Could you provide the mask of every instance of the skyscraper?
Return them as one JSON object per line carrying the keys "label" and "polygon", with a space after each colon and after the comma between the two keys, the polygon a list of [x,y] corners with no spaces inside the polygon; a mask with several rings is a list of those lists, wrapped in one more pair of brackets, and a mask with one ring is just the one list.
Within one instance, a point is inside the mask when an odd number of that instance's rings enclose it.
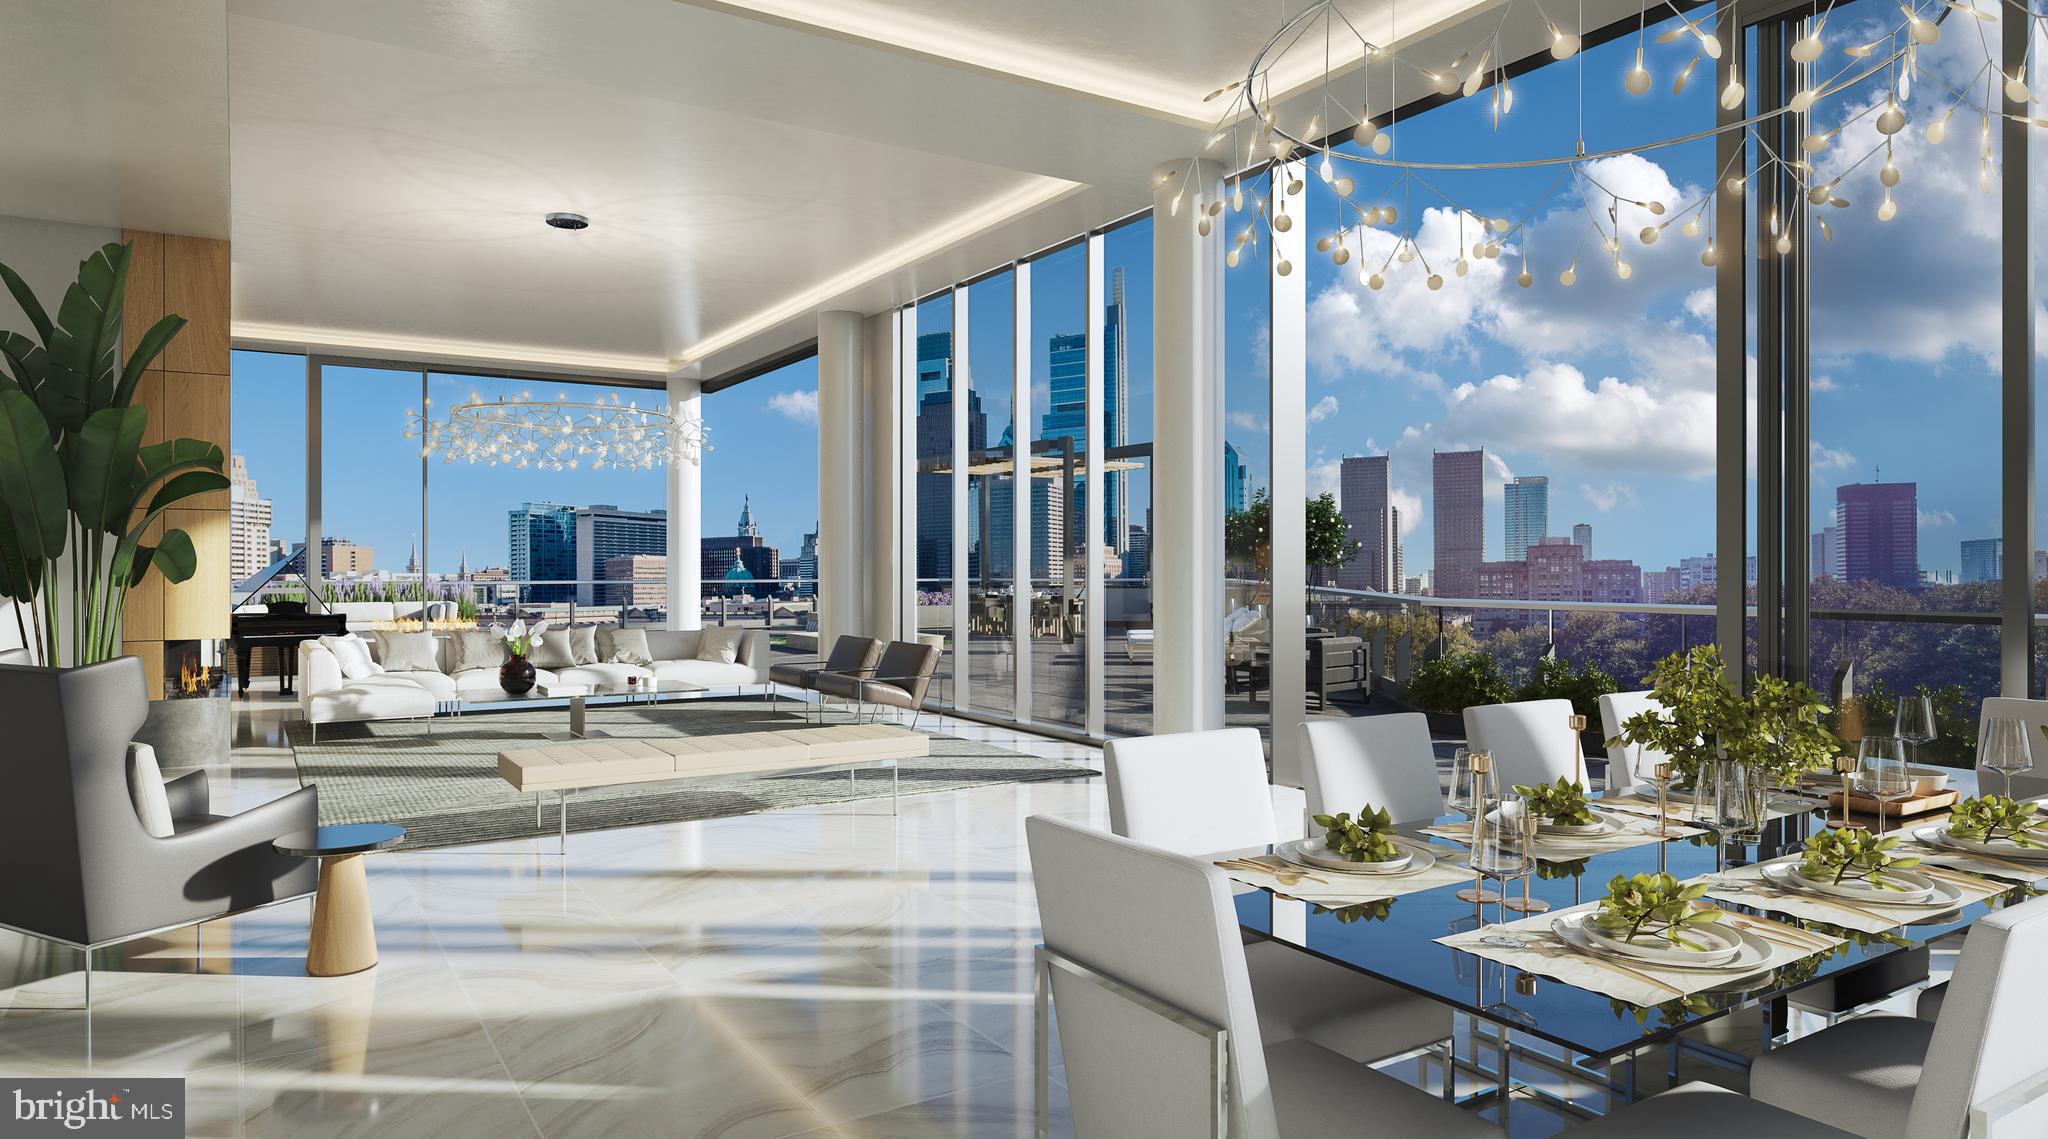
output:
{"label": "skyscraper", "polygon": [[1851,581],[1873,581],[1899,589],[1914,590],[1920,582],[1917,554],[1917,483],[1846,484],[1837,488],[1837,519],[1842,531],[1844,579]]}
{"label": "skyscraper", "polygon": [[1987,538],[1961,541],[1960,554],[1960,581],[1964,583],[1979,582],[1995,582],[2002,579],[2002,538]]}
{"label": "skyscraper", "polygon": [[233,454],[230,461],[230,535],[229,568],[231,583],[238,584],[266,568],[272,560],[271,551],[272,502],[259,495],[255,481],[249,476],[244,455]]}
{"label": "skyscraper", "polygon": [[[917,337],[917,401],[916,436],[918,472],[916,477],[917,527],[916,535],[917,573],[921,588],[939,588],[953,573],[952,501],[953,388],[951,333],[937,332]],[[987,448],[987,420],[978,391],[967,390],[967,450],[971,454]],[[968,534],[978,533],[980,514],[979,495],[968,495]]]}
{"label": "skyscraper", "polygon": [[[567,582],[577,576],[574,507],[549,503],[527,503],[508,511],[511,579],[521,583],[534,581]],[[576,587],[567,583],[524,587],[520,596],[525,601],[542,603],[571,601],[576,595]]]}
{"label": "skyscraper", "polygon": [[1248,474],[1240,452],[1227,439],[1224,445],[1223,470],[1223,500],[1226,513],[1241,513],[1248,507],[1247,483]]}
{"label": "skyscraper", "polygon": [[1579,546],[1584,552],[1584,556],[1589,559],[1593,559],[1592,532],[1591,524],[1585,523],[1576,523],[1573,527],[1571,540],[1573,544]]}
{"label": "skyscraper", "polygon": [[795,588],[797,596],[811,597],[816,595],[818,578],[818,526],[814,522],[814,530],[804,533],[794,576],[798,579]]}
{"label": "skyscraper", "polygon": [[1478,450],[1433,453],[1432,492],[1435,512],[1433,583],[1435,596],[1457,598],[1475,596],[1478,566],[1484,561],[1483,493],[1485,461],[1483,448]]}
{"label": "skyscraper", "polygon": [[1548,476],[1518,476],[1504,487],[1505,538],[1503,558],[1511,561],[1526,559],[1528,548],[1541,542],[1548,532]]}
{"label": "skyscraper", "polygon": [[1809,577],[1815,579],[1825,578],[1839,580],[1843,579],[1842,548],[1842,534],[1839,526],[1829,526],[1811,535],[1809,553]]}
{"label": "skyscraper", "polygon": [[1337,568],[1336,579],[1341,588],[1391,592],[1398,591],[1402,583],[1398,512],[1391,506],[1389,456],[1344,457],[1340,465],[1340,512],[1346,523],[1348,539],[1359,548],[1351,561]]}
{"label": "skyscraper", "polygon": [[[614,604],[627,595],[617,589],[596,585],[598,580],[611,580],[607,566],[615,559],[668,554],[666,509],[641,512],[627,511],[610,504],[595,504],[574,509],[576,595],[579,604]],[[752,526],[749,509],[742,514],[742,528]],[[632,596],[643,596],[645,591],[635,591]]]}
{"label": "skyscraper", "polygon": [[[1085,333],[1054,334],[1049,341],[1048,408],[1041,417],[1040,440],[1072,438],[1078,455],[1088,448],[1086,408],[1087,390]],[[1128,432],[1127,320],[1123,271],[1120,266],[1112,271],[1110,295],[1105,311],[1102,348],[1103,446],[1110,449],[1126,444]],[[1104,530],[1102,541],[1121,553],[1129,544],[1125,473],[1111,470],[1104,475]],[[1075,494],[1078,502],[1086,499],[1077,478]]]}

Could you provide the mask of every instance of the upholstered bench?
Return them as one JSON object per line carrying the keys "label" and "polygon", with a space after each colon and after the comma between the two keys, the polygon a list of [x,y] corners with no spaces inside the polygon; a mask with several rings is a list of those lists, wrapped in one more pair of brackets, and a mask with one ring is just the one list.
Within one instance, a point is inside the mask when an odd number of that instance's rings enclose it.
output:
{"label": "upholstered bench", "polygon": [[566,850],[568,797],[577,790],[642,783],[737,775],[790,776],[844,768],[851,787],[858,769],[887,767],[892,776],[892,814],[898,806],[897,762],[929,755],[929,735],[880,723],[800,729],[785,729],[718,735],[587,739],[498,753],[499,775],[517,791],[536,793],[536,823],[540,820],[539,794],[551,791],[558,797],[560,842]]}

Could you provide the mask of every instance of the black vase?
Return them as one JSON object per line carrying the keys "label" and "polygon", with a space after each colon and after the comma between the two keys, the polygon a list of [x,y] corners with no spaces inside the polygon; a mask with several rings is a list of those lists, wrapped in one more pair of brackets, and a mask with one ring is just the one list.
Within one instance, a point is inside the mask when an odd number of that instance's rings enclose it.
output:
{"label": "black vase", "polygon": [[524,656],[513,655],[502,666],[500,672],[500,685],[505,692],[512,695],[521,695],[532,689],[536,679],[535,667]]}

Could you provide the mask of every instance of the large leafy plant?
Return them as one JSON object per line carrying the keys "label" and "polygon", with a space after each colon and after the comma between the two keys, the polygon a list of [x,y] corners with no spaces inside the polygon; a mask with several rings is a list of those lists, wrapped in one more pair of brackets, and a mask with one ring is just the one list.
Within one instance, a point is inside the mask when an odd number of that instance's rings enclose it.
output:
{"label": "large leafy plant", "polygon": [[0,278],[33,327],[35,336],[0,330],[0,356],[7,366],[0,382],[0,596],[13,602],[20,637],[46,665],[83,665],[118,656],[121,621],[128,593],[154,568],[172,583],[190,579],[198,560],[191,538],[180,529],[165,529],[152,543],[145,540],[166,509],[185,499],[228,488],[222,449],[215,443],[183,438],[144,446],[149,409],[132,405],[143,373],[187,322],[178,315],[165,315],[136,340],[125,364],[119,362],[125,289],[133,247],[110,243],[83,260],[53,319],[18,273],[0,264]]}
{"label": "large leafy plant", "polygon": [[1458,712],[1469,706],[1509,702],[1515,698],[1515,690],[1500,674],[1493,660],[1484,652],[1472,651],[1452,654],[1428,661],[1417,667],[1404,686],[1405,695],[1416,705],[1428,712]]}
{"label": "large leafy plant", "polygon": [[1621,736],[1607,742],[1611,748],[1624,742],[1657,749],[1671,756],[1674,773],[1687,785],[1694,784],[1701,769],[1718,758],[1766,770],[1779,780],[1829,766],[1841,745],[1823,721],[1830,708],[1805,684],[1766,674],[1754,676],[1747,696],[1737,692],[1728,682],[1718,646],[1706,645],[1659,660],[1648,678],[1652,701],[1661,706],[1627,719]]}

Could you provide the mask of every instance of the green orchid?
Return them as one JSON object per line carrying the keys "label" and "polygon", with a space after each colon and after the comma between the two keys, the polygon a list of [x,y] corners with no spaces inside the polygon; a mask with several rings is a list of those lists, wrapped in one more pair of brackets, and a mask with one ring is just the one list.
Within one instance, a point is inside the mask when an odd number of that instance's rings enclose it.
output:
{"label": "green orchid", "polygon": [[1880,836],[1863,829],[1824,830],[1808,841],[1798,872],[1808,879],[1839,884],[1845,881],[1866,881],[1873,887],[1884,890],[1901,891],[1904,887],[1885,881],[1884,874],[1920,865],[1919,857],[1895,857],[1887,853],[1900,845],[1900,836]]}
{"label": "green orchid", "polygon": [[1360,863],[1393,861],[1405,856],[1392,840],[1393,829],[1389,812],[1367,805],[1361,808],[1356,820],[1348,813],[1313,815],[1313,821],[1326,829],[1325,846],[1351,861]]}
{"label": "green orchid", "polygon": [[1949,830],[1955,836],[1969,841],[1982,843],[2009,841],[2022,848],[2048,850],[2048,843],[2042,836],[2048,821],[2039,817],[2039,804],[2022,803],[2003,795],[1988,795],[1962,801],[1954,807],[1949,820]]}
{"label": "green orchid", "polygon": [[1561,775],[1555,784],[1528,786],[1516,785],[1514,789],[1526,798],[1528,811],[1559,826],[1584,826],[1597,822],[1598,818],[1588,806],[1585,787]]}
{"label": "green orchid", "polygon": [[1631,876],[1618,875],[1609,882],[1607,896],[1600,900],[1593,922],[1597,928],[1625,943],[1645,934],[1662,937],[1679,948],[1695,952],[1705,952],[1709,946],[1684,936],[1685,929],[1721,920],[1722,911],[1713,907],[1695,908],[1694,903],[1708,892],[1707,882],[1684,885],[1668,873],[1638,874]]}

